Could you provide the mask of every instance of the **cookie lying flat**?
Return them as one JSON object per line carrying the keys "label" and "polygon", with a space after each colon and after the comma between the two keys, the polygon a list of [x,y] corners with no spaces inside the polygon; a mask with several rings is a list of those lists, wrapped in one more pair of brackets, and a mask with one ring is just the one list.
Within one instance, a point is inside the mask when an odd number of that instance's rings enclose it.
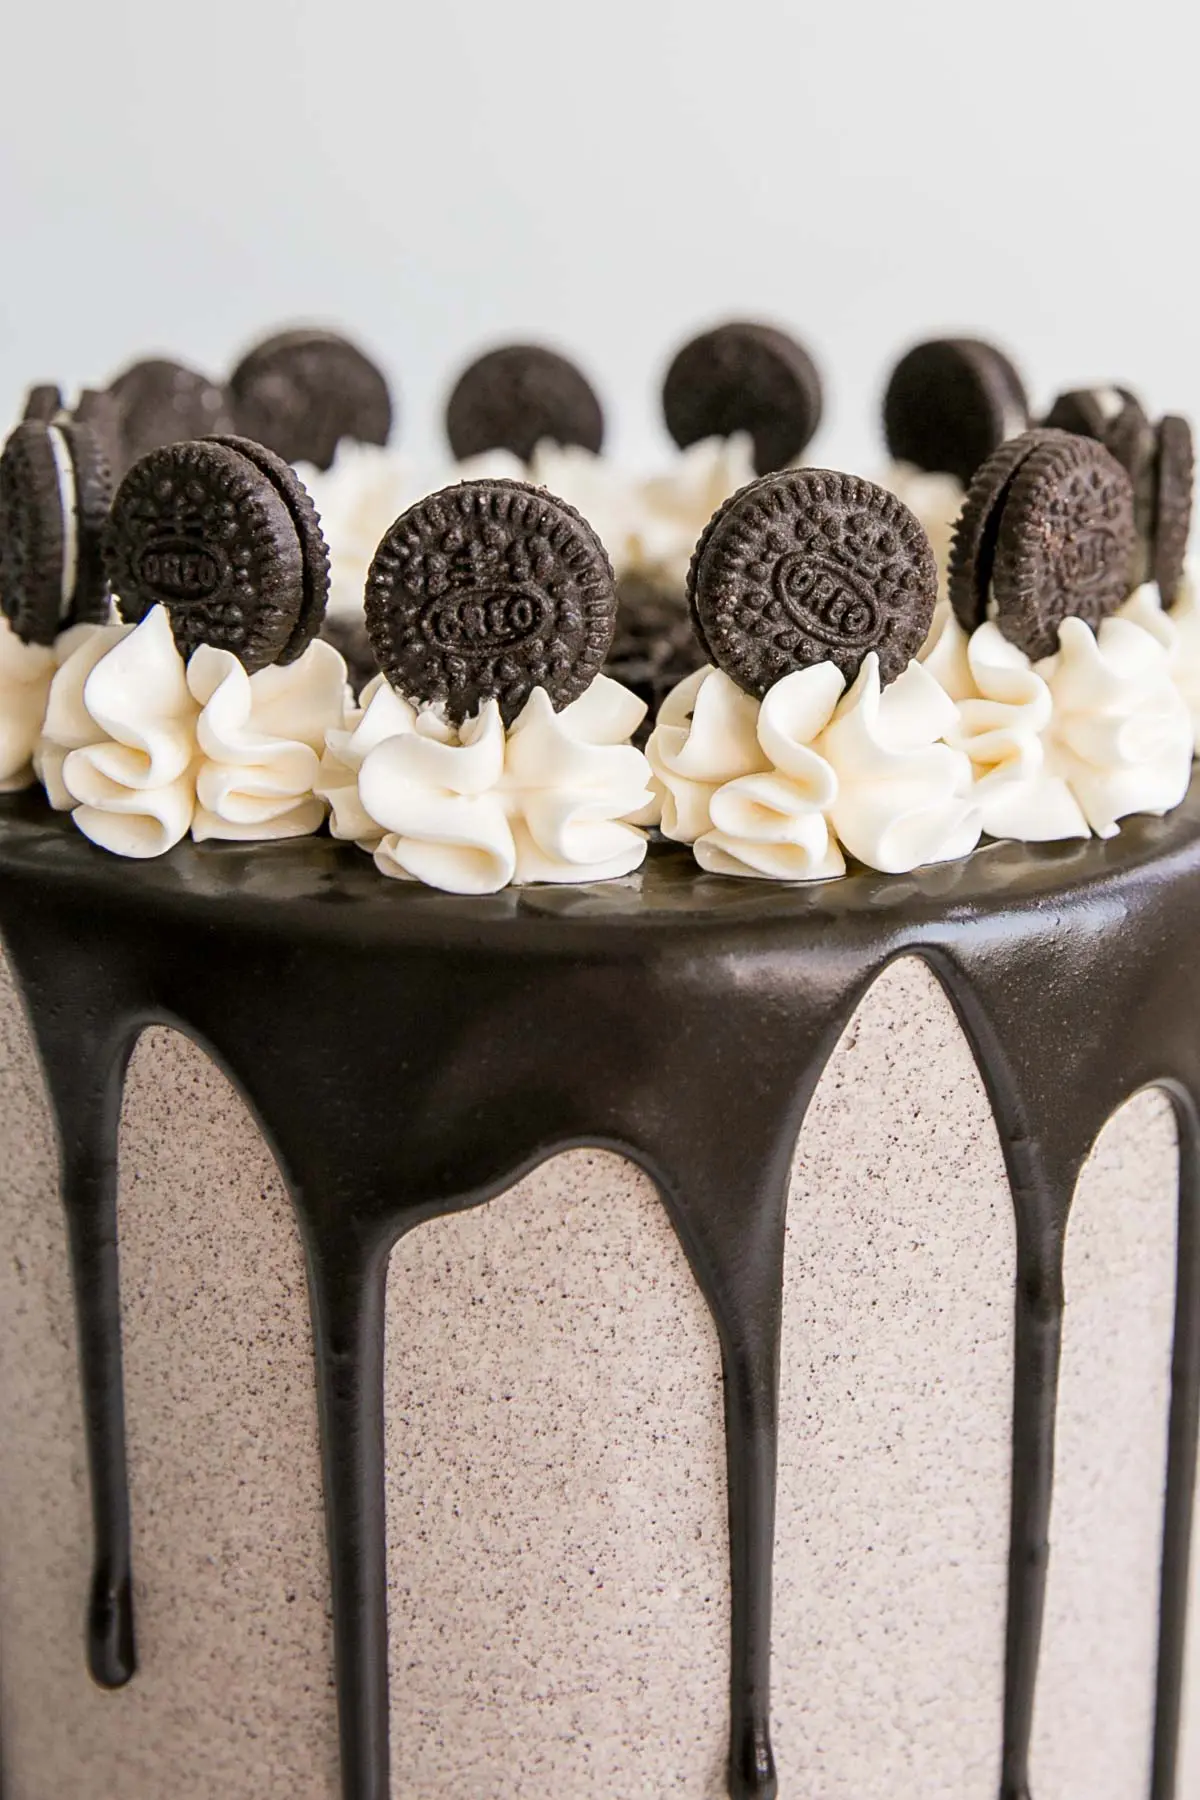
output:
{"label": "cookie lying flat", "polygon": [[937,592],[937,560],[919,521],[895,495],[861,478],[830,471],[803,468],[770,474],[742,489],[717,513],[699,540],[689,573],[688,594],[697,633],[711,660],[745,691],[761,699],[775,682],[797,669],[829,660],[850,684],[870,651],[878,653],[881,683],[894,681],[921,647],[929,631]]}
{"label": "cookie lying flat", "polygon": [[51,424],[32,418],[15,427],[0,456],[0,606],[17,636],[27,643],[51,644],[59,632],[76,623],[104,620],[108,609],[102,550],[103,531],[112,494],[112,476],[101,445],[87,427],[67,421]]}
{"label": "cookie lying flat", "polygon": [[170,359],[154,358],[134,362],[111,382],[106,393],[116,405],[115,427],[120,441],[121,474],[137,460],[157,447],[233,429],[233,418],[224,389],[209,377]]}
{"label": "cookie lying flat", "polygon": [[777,328],[760,323],[730,322],[697,336],[678,350],[664,378],[662,398],[665,423],[680,449],[709,437],[728,437],[737,432],[748,432],[754,444],[754,467],[760,475],[786,466],[801,455],[819,427],[823,405],[821,381],[815,364],[804,346]]}
{"label": "cookie lying flat", "polygon": [[1022,379],[1010,359],[995,346],[973,338],[948,338],[917,344],[899,360],[888,382],[883,405],[885,435],[891,457],[926,471],[951,474],[966,486],[977,468],[1006,440],[1026,430],[1029,424],[1028,400]]}
{"label": "cookie lying flat", "polygon": [[316,328],[297,328],[273,335],[247,352],[229,378],[229,392],[237,433],[266,446],[289,463],[307,462],[324,471],[330,467],[341,439],[379,445],[387,444],[393,422],[392,398],[385,377],[365,353],[340,334]]}
{"label": "cookie lying flat", "polygon": [[540,345],[509,345],[492,350],[468,366],[458,378],[447,402],[446,430],[453,453],[459,461],[502,448],[528,463],[539,441],[550,441],[560,446],[578,446],[598,454],[604,438],[604,420],[600,403],[588,380],[574,364],[555,351]]}
{"label": "cookie lying flat", "polygon": [[122,481],[113,504],[105,546],[107,566],[122,618],[138,622],[157,604],[165,606],[179,650],[186,660],[202,643],[230,650],[250,673],[270,664],[295,661],[320,628],[328,592],[328,554],[312,503],[294,471],[262,446],[235,439],[209,439],[163,447],[137,462]]}
{"label": "cookie lying flat", "polygon": [[1109,451],[1092,439],[1041,427],[1002,445],[978,471],[968,492],[954,537],[949,566],[949,599],[961,626],[969,633],[993,613],[1003,634],[1034,660],[1051,654],[1058,648],[1058,625],[1072,615],[1095,627],[1126,600],[1136,539],[1133,492],[1129,477]]}
{"label": "cookie lying flat", "polygon": [[516,481],[480,480],[461,483],[421,500],[395,522],[379,545],[366,582],[366,622],[376,659],[393,688],[413,703],[442,703],[447,717],[458,725],[495,698],[506,726],[518,716],[534,687],[544,688],[557,711],[582,695],[602,668],[613,637],[617,603],[613,572],[600,538],[572,507],[541,489]]}

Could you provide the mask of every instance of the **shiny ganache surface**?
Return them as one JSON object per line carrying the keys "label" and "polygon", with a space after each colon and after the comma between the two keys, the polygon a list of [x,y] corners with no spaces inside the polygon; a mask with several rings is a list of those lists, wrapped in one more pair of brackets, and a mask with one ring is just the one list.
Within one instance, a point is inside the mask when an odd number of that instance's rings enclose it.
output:
{"label": "shiny ganache surface", "polygon": [[642,871],[619,882],[462,897],[380,880],[367,857],[322,837],[262,845],[183,843],[162,859],[135,864],[105,855],[32,795],[0,801],[0,924],[31,1019],[56,1118],[76,1299],[96,1542],[86,1650],[96,1679],[115,1686],[135,1674],[129,1507],[125,1466],[116,1209],[117,1134],[124,1067],[141,1028],[164,1021],[199,1039],[247,1096],[285,1173],[305,1242],[311,1288],[333,1596],[343,1792],[347,1800],[384,1800],[389,1793],[382,1369],[386,1259],[395,1240],[425,1218],[479,1204],[556,1150],[587,1143],[630,1154],[655,1180],[717,1325],[724,1363],[731,1542],[730,1793],[738,1800],[778,1793],[770,1736],[770,1622],[784,1226],[790,1163],[804,1111],[840,1032],[880,968],[901,953],[923,956],[945,986],[980,1066],[1001,1135],[1016,1216],[1014,1414],[1005,1710],[997,1746],[1003,1800],[1024,1800],[1046,1577],[1066,1222],[1078,1172],[1103,1122],[1136,1089],[1158,1083],[1172,1096],[1180,1132],[1179,1270],[1166,1499],[1152,1800],[1172,1800],[1175,1778],[1200,1375],[1200,1215],[1198,1211],[1200,783],[1168,818],[1129,820],[1111,841],[990,845],[962,862],[889,878],[865,873],[806,887],[742,882],[699,873],[686,849],[655,844]]}

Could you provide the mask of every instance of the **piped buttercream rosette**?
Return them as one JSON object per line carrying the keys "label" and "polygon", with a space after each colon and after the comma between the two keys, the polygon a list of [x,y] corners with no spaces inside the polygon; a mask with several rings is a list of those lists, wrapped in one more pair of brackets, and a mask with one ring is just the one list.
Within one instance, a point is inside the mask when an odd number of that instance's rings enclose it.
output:
{"label": "piped buttercream rosette", "polygon": [[867,482],[831,471],[786,470],[751,484],[717,513],[696,549],[688,589],[697,629],[715,664],[700,671],[667,698],[647,749],[661,794],[663,834],[693,845],[696,859],[709,872],[781,879],[822,879],[844,873],[846,852],[879,871],[896,872],[969,853],[981,832],[967,756],[943,741],[955,718],[954,704],[930,674],[913,660],[930,628],[937,588],[937,563],[919,523],[897,497]]}
{"label": "piped buttercream rosette", "polygon": [[270,839],[311,833],[323,823],[327,807],[315,788],[327,730],[342,723],[347,707],[345,666],[336,650],[315,637],[326,601],[327,559],[317,517],[295,473],[262,447],[237,440],[198,440],[153,452],[131,468],[114,501],[105,547],[122,622],[69,633],[49,691],[35,762],[53,806],[70,812],[81,830],[104,848],[136,859],[160,855],[184,838]]}

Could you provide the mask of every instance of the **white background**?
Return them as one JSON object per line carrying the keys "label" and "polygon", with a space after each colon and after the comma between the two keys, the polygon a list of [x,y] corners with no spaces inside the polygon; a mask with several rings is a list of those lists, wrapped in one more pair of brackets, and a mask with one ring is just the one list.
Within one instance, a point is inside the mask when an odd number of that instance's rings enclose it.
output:
{"label": "white background", "polygon": [[663,453],[656,394],[665,357],[695,327],[736,313],[785,323],[810,345],[827,379],[827,423],[814,449],[828,462],[870,468],[879,460],[878,391],[896,354],[911,338],[954,327],[993,336],[1014,352],[1040,402],[1061,385],[1115,377],[1136,386],[1153,406],[1200,413],[1198,9],[1182,0],[911,0],[772,0],[596,0],[431,0],[419,7],[376,0],[67,0],[56,6],[8,0],[0,105],[0,405],[9,417],[27,380],[97,381],[152,347],[220,372],[264,328],[301,317],[342,323],[380,358],[401,390],[401,441],[425,452],[440,443],[442,399],[458,364],[486,343],[516,336],[555,340],[587,368],[607,404],[611,443],[639,464]]}

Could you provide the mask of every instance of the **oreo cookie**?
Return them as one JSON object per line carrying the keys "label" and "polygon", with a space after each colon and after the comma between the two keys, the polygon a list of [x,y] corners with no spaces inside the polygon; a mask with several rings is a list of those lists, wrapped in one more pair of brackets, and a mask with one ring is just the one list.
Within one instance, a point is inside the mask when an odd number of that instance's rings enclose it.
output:
{"label": "oreo cookie", "polygon": [[176,642],[185,661],[203,643],[232,651],[250,674],[267,665],[294,661],[320,629],[328,590],[328,555],[312,503],[294,471],[263,447],[241,439],[209,439],[162,447],[139,460],[123,479],[113,504],[106,541],[106,560],[121,617],[136,623],[158,603],[167,608]]}
{"label": "oreo cookie", "polygon": [[417,503],[396,521],[380,543],[366,581],[366,623],[376,658],[392,686],[413,703],[441,703],[449,719],[460,724],[494,698],[507,725],[512,723],[535,688],[544,688],[557,711],[581,695],[602,669],[613,635],[616,607],[613,572],[601,540],[573,508],[540,488],[516,481],[478,480],[447,488]]}
{"label": "oreo cookie", "polygon": [[994,345],[972,338],[948,338],[920,343],[908,351],[895,366],[886,388],[883,406],[885,435],[891,457],[926,471],[951,474],[966,486],[979,466],[1006,440],[1027,430],[1030,420],[1028,400],[1021,376],[1009,358]]}
{"label": "oreo cookie", "polygon": [[105,620],[108,610],[102,551],[104,525],[112,492],[112,477],[101,446],[88,428],[66,421],[52,424],[28,419],[15,428],[0,455],[0,608],[21,641],[48,645],[71,624]]}
{"label": "oreo cookie", "polygon": [[235,367],[228,384],[238,433],[265,445],[289,463],[307,462],[322,470],[329,469],[342,438],[378,445],[387,443],[393,420],[392,402],[386,378],[359,348],[337,333],[314,328],[299,328],[275,334],[250,350]]}
{"label": "oreo cookie", "polygon": [[665,422],[674,441],[681,449],[708,437],[728,437],[739,431],[751,434],[755,468],[760,475],[784,467],[799,457],[815,434],[822,416],[823,400],[820,376],[808,350],[781,330],[761,323],[729,322],[696,337],[679,349],[664,378],[662,399]]}
{"label": "oreo cookie", "polygon": [[959,623],[969,632],[993,612],[1003,634],[1034,660],[1052,654],[1058,647],[1058,627],[1064,617],[1078,616],[1094,627],[1126,600],[1136,540],[1132,483],[1112,454],[1093,439],[1041,427],[1001,446],[977,473],[969,489],[956,530],[949,563],[949,597]]}
{"label": "oreo cookie", "polygon": [[35,421],[50,423],[64,410],[64,401],[61,389],[55,384],[36,384],[28,389],[22,415],[22,422]]}
{"label": "oreo cookie", "polygon": [[688,596],[698,634],[711,659],[745,691],[760,698],[779,680],[796,669],[831,660],[851,683],[871,650],[877,653],[882,683],[896,679],[925,641],[933,615],[938,581],[936,557],[918,520],[895,495],[861,478],[830,471],[802,469],[777,472],[748,485],[726,502],[700,537],[689,572]]}
{"label": "oreo cookie", "polygon": [[509,345],[490,351],[467,367],[458,378],[446,406],[446,427],[451,449],[459,461],[501,448],[529,463],[538,442],[551,441],[560,446],[578,446],[598,454],[605,434],[601,404],[587,379],[573,363],[555,351],[541,345]]}
{"label": "oreo cookie", "polygon": [[1163,604],[1169,606],[1175,598],[1183,573],[1192,515],[1195,457],[1192,430],[1187,420],[1177,415],[1165,415],[1155,431],[1155,468],[1153,508],[1150,536],[1150,575],[1158,586]]}
{"label": "oreo cookie", "polygon": [[206,376],[172,360],[158,358],[136,361],[111,382],[107,391],[116,408],[114,424],[120,447],[121,473],[141,457],[159,447],[233,429],[233,417],[223,388]]}

